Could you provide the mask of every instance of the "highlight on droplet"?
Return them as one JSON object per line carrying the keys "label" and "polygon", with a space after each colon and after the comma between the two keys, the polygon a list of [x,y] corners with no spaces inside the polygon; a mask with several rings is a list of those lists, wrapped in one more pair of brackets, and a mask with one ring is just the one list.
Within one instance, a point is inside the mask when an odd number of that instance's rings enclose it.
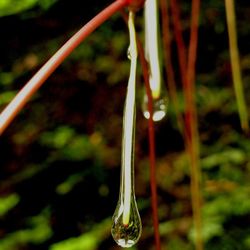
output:
{"label": "highlight on droplet", "polygon": [[[166,116],[167,112],[168,104],[168,100],[167,96],[162,96],[162,95],[158,98],[154,98],[152,97],[153,104],[152,111],[152,118],[154,122],[161,121]],[[142,106],[142,110],[143,114],[146,119],[149,119],[150,115],[150,113],[148,107],[148,97],[145,92],[145,94],[143,96]]]}
{"label": "highlight on droplet", "polygon": [[127,57],[130,61],[131,60],[131,56],[130,47],[128,47],[127,52]]}

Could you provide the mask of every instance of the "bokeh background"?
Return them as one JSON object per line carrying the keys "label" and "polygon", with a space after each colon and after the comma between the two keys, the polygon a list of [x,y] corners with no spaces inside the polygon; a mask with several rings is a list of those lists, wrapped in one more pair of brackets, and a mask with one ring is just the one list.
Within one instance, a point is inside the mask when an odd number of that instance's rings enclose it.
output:
{"label": "bokeh background", "polygon": [[[111,220],[118,198],[119,188],[123,107],[129,71],[129,62],[127,58],[128,36],[127,28],[120,14],[116,14],[75,50],[47,81],[35,95],[0,138],[0,250],[75,250],[120,249],[110,236]],[[199,35],[196,84],[197,88],[196,97],[200,138],[203,204],[202,208],[203,224],[203,238],[206,250],[250,250],[250,137],[241,131],[232,80],[224,2],[215,0],[202,1]],[[0,111],[41,66],[72,34],[111,1],[49,0],[0,0]],[[170,101],[166,119],[156,124],[157,183],[158,189],[160,230],[163,249],[176,250],[194,250],[189,167],[182,136],[178,129],[173,106]],[[143,88],[143,80],[139,65],[137,81],[137,114],[135,164],[135,186],[137,199],[143,225],[143,231],[140,241],[132,249],[155,250],[154,243],[150,198],[147,121],[143,118],[141,107]],[[237,25],[241,67],[247,104],[250,105],[250,5],[248,1],[238,0],[236,4]],[[178,101],[183,110],[183,95],[177,61],[176,44],[171,35],[173,60],[178,93]],[[190,1],[180,1],[185,41],[189,40]],[[143,37],[143,12],[138,12],[136,23],[139,36]],[[167,78],[163,75],[164,83]]]}

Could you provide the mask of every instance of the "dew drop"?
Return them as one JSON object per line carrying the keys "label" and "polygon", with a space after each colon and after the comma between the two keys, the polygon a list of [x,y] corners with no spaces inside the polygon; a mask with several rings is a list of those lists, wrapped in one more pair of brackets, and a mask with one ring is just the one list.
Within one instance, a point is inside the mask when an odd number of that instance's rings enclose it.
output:
{"label": "dew drop", "polygon": [[130,45],[127,50],[127,57],[130,61],[131,60],[131,56]]}
{"label": "dew drop", "polygon": [[[160,121],[166,116],[167,112],[168,100],[166,96],[161,96],[158,98],[153,98],[153,118],[152,116],[154,122]],[[148,108],[148,98],[146,94],[144,94],[142,105],[142,108],[143,114],[146,119],[149,119],[150,115]]]}
{"label": "dew drop", "polygon": [[142,228],[141,220],[139,214],[134,197],[131,201],[130,212],[129,220],[128,224],[124,224],[123,220],[124,216],[124,209],[123,202],[119,201],[112,220],[113,222],[111,233],[113,237],[117,244],[124,248],[127,248],[132,246],[137,243],[139,239],[141,234]]}

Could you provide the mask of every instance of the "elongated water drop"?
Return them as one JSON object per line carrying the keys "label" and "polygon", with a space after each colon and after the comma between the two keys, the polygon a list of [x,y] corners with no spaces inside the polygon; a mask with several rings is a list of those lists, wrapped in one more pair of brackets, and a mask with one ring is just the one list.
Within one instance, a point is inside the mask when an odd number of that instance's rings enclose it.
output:
{"label": "elongated water drop", "polygon": [[129,14],[129,22],[128,22],[130,38],[130,48],[129,46],[131,64],[130,69],[130,75],[128,84],[124,110],[123,121],[122,150],[121,174],[120,181],[121,179],[119,199],[112,220],[112,224],[111,233],[117,244],[123,247],[131,247],[138,241],[141,234],[142,228],[141,221],[137,207],[134,188],[134,141],[135,119],[136,112],[135,107],[135,85],[136,75],[137,53],[134,23],[134,13],[130,11]]}
{"label": "elongated water drop", "polygon": [[[158,12],[157,1],[153,0],[147,0],[145,3],[145,56],[148,61],[149,69],[149,79],[150,87],[152,95],[153,102],[152,119],[155,121],[159,121],[163,119],[166,115],[167,111],[167,104],[168,100],[166,91],[167,90],[163,91],[160,62],[159,50],[158,31]],[[148,98],[145,93],[142,100],[142,108],[143,114],[145,118],[149,119],[150,115],[148,108]]]}

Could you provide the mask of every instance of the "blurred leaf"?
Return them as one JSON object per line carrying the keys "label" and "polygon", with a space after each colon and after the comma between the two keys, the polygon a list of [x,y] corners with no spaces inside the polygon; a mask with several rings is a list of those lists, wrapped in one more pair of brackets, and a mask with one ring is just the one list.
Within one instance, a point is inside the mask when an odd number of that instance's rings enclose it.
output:
{"label": "blurred leaf", "polygon": [[0,216],[4,216],[5,214],[19,203],[20,199],[20,197],[16,194],[12,194],[6,197],[0,197]]}
{"label": "blurred leaf", "polygon": [[25,245],[29,243],[38,244],[43,242],[48,239],[52,236],[52,232],[48,218],[48,214],[47,213],[43,213],[39,215],[28,219],[28,224],[30,224],[30,228],[21,230],[11,233],[4,238],[0,240],[0,249],[3,250],[9,250],[18,249],[19,245]]}
{"label": "blurred leaf", "polygon": [[37,0],[21,0],[23,1],[15,0],[1,0],[0,3],[0,16],[2,16],[14,14],[30,8],[34,6],[36,4]]}
{"label": "blurred leaf", "polygon": [[18,91],[7,91],[0,94],[0,107],[1,105],[5,105],[7,104],[13,99],[17,92]]}
{"label": "blurred leaf", "polygon": [[250,193],[250,188],[248,187],[241,187],[230,193],[222,194],[220,196],[216,196],[213,200],[206,203],[203,209],[203,211],[204,217],[211,218],[216,217],[218,216],[222,218],[222,221],[224,221],[229,217],[233,215],[235,216],[239,216],[244,215],[250,213],[250,201],[249,197]]}
{"label": "blurred leaf", "polygon": [[11,72],[0,72],[0,86],[3,85],[11,85],[13,83],[14,77],[13,73]]}
{"label": "blurred leaf", "polygon": [[96,250],[98,246],[105,238],[109,237],[110,233],[111,219],[109,218],[103,221],[95,226],[93,228],[91,231],[85,233],[81,236],[73,238],[68,239],[58,243],[56,243],[51,246],[50,246],[49,250]]}
{"label": "blurred leaf", "polygon": [[40,140],[43,145],[45,145],[56,148],[61,148],[65,146],[73,137],[75,133],[73,129],[69,127],[63,126],[64,127],[59,127],[54,131],[42,133]]}
{"label": "blurred leaf", "polygon": [[21,0],[23,1],[17,0],[1,0],[0,3],[0,16],[5,16],[15,14],[24,11],[33,7],[37,4],[44,9],[46,9],[48,8],[58,0]]}
{"label": "blurred leaf", "polygon": [[[217,216],[218,217],[211,217],[211,215],[208,219],[208,217],[203,219],[202,236],[204,242],[207,242],[214,237],[218,237],[223,235],[224,231],[221,218]],[[192,228],[189,233],[189,237],[194,243],[195,235],[195,230]]]}
{"label": "blurred leaf", "polygon": [[247,157],[245,153],[242,150],[234,148],[230,148],[225,150],[224,151],[212,154],[206,157],[201,160],[201,164],[203,169],[210,169],[218,166],[222,166],[228,164],[240,165],[246,161]]}
{"label": "blurred leaf", "polygon": [[83,178],[82,175],[78,174],[74,174],[74,175],[69,176],[63,183],[59,184],[56,188],[57,193],[63,195],[70,192],[73,188],[75,185],[76,184],[83,180],[81,179]]}

